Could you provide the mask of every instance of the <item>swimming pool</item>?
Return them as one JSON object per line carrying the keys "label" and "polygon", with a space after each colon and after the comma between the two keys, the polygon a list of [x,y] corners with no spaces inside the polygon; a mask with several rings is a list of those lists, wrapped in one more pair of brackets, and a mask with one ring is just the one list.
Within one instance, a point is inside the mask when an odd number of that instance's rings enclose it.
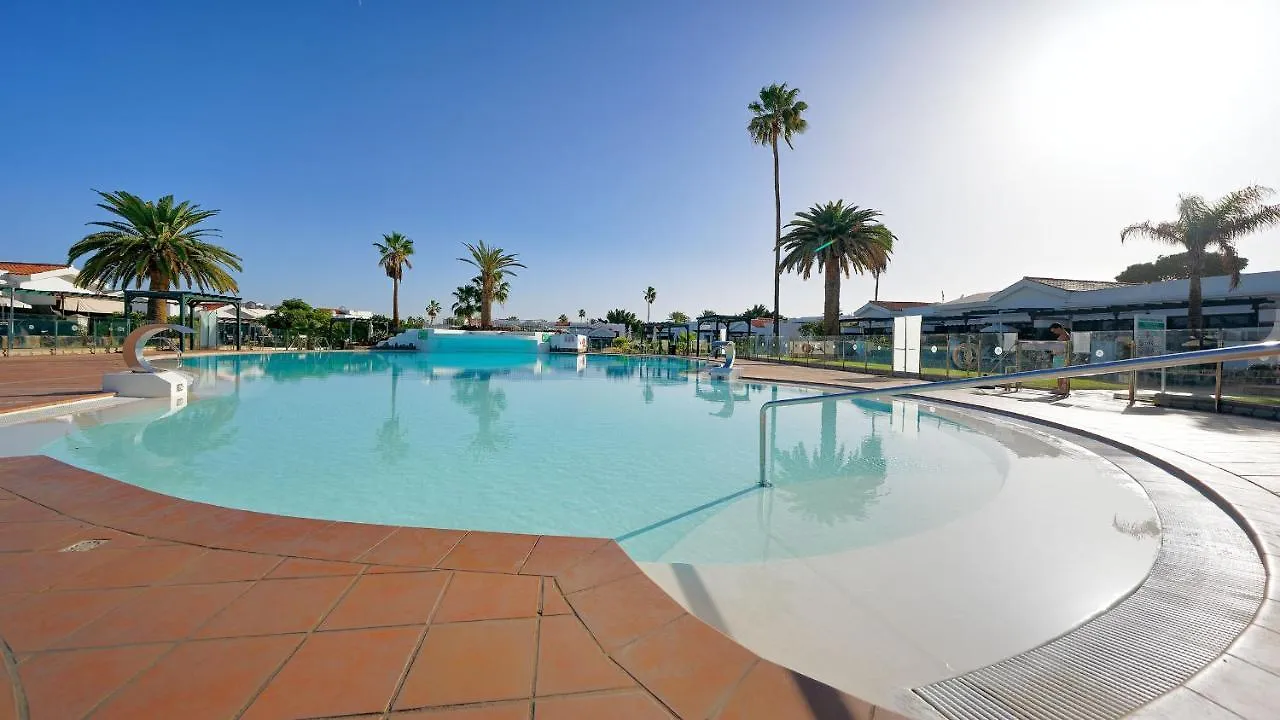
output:
{"label": "swimming pool", "polygon": [[757,411],[763,401],[812,394],[814,390],[763,383],[711,383],[695,362],[679,358],[606,356],[333,352],[191,357],[184,364],[199,377],[191,403],[177,411],[145,404],[104,422],[85,421],[41,449],[47,455],[160,493],[230,507],[304,517],[402,525],[617,538],[637,561],[731,563],[818,555],[889,542],[953,522],[990,504],[1009,484],[1051,486],[1050,477],[1064,479],[1057,491],[1090,498],[1100,520],[1155,521],[1144,496],[1071,445],[1018,426],[900,401],[879,403],[835,401],[779,409],[784,421],[770,424],[768,475],[774,487],[758,488]]}

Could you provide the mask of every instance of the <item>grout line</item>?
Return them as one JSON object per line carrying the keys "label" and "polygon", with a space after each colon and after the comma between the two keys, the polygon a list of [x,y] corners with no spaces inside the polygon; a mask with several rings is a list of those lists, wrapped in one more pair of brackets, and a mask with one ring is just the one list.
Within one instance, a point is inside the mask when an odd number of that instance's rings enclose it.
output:
{"label": "grout line", "polygon": [[[363,570],[353,577],[344,590],[321,616],[313,627],[302,635],[301,639],[293,649],[254,691],[246,702],[234,713],[233,718],[240,718],[260,697],[263,692],[296,655],[300,650],[318,630],[319,627],[338,605],[342,603],[350,593],[363,574]],[[273,635],[291,635],[291,633],[277,633]],[[206,624],[214,619],[210,618]]]}
{"label": "grout line", "polygon": [[[726,686],[717,702],[712,705],[711,711],[707,714],[707,718],[716,718],[724,709],[744,682],[746,678],[763,660],[759,656],[752,653],[754,660],[748,663],[746,668],[738,678]],[[793,674],[799,672],[783,667]],[[873,704],[872,715],[875,712]]]}
{"label": "grout line", "polygon": [[547,536],[543,535],[539,535],[530,547],[513,574],[520,574],[524,567],[528,562],[534,552]]}
{"label": "grout line", "polygon": [[[605,648],[587,623],[579,614],[576,608],[568,602],[567,597],[559,588],[557,579],[552,581],[556,584],[555,588],[569,606],[572,614],[583,626],[587,631],[593,642],[605,657],[636,683],[636,687],[642,690],[674,717],[679,718],[679,714],[618,660],[609,650]],[[633,643],[656,632],[688,614],[685,612],[668,622],[618,647],[617,652],[621,652]]]}
{"label": "grout line", "polygon": [[16,659],[11,648],[2,636],[0,639],[0,667],[5,670],[13,697],[14,709],[17,720],[29,720],[29,706],[25,691],[18,671]]}
{"label": "grout line", "polygon": [[408,656],[402,671],[384,709],[385,714],[392,712],[396,701],[399,697],[416,661],[437,613],[442,604],[453,582],[454,574],[449,571],[443,571],[449,573],[441,590],[426,619],[422,624],[422,630],[412,651]]}

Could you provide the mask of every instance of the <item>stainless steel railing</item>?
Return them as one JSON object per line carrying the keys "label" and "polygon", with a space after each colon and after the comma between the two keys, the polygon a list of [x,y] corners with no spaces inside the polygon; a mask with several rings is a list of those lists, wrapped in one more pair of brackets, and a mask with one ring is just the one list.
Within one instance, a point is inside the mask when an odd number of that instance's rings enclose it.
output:
{"label": "stainless steel railing", "polygon": [[767,401],[761,406],[759,414],[759,486],[770,486],[766,473],[767,451],[767,425],[769,411],[785,406],[817,403],[835,399],[881,397],[918,394],[936,391],[1018,383],[1023,381],[1080,377],[1121,372],[1133,372],[1191,365],[1218,363],[1280,355],[1280,324],[1270,338],[1264,342],[1227,348],[1216,348],[1066,367],[1035,370],[876,389],[844,391],[812,396]]}

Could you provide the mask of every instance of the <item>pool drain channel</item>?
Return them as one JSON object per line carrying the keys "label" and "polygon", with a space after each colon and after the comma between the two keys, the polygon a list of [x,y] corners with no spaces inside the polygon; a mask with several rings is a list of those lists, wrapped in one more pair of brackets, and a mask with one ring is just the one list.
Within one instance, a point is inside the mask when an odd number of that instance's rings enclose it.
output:
{"label": "pool drain channel", "polygon": [[1218,657],[1249,624],[1264,597],[1266,574],[1255,548],[1233,519],[1189,485],[1169,482],[1169,476],[1136,457],[1100,443],[1080,439],[1079,443],[1117,464],[1143,485],[1160,515],[1163,528],[1162,543],[1148,578],[1130,595],[1098,616],[1056,639],[1021,654],[964,674],[915,689],[914,693],[947,718],[954,720],[1066,720],[1080,718],[1103,720],[1122,717],[1175,688]]}
{"label": "pool drain channel", "polygon": [[107,539],[91,539],[77,542],[59,551],[60,552],[82,552],[91,550],[107,543]]}

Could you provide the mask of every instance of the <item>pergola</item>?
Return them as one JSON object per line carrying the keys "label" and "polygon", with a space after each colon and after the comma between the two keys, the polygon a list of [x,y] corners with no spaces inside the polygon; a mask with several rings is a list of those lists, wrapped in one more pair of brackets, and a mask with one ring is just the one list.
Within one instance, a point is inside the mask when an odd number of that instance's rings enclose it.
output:
{"label": "pergola", "polygon": [[[196,306],[209,303],[230,304],[235,306],[235,342],[236,350],[240,350],[242,345],[242,306],[243,298],[234,296],[210,294],[197,291],[182,290],[170,291],[158,291],[134,289],[124,289],[123,294],[126,322],[127,322],[132,308],[132,302],[137,299],[169,301],[177,302],[179,309],[178,325],[191,325]],[[190,349],[195,349],[195,337],[193,333],[182,340],[190,343]]]}
{"label": "pergola", "polygon": [[[697,354],[701,354],[701,335],[704,330],[709,330],[713,337],[718,336],[721,326],[725,327],[726,335],[730,334],[730,329],[733,323],[740,322],[745,323],[747,330],[745,334],[748,338],[752,337],[751,318],[746,315],[707,315],[696,319]],[[703,328],[709,324],[711,328]]]}
{"label": "pergola", "polygon": [[669,343],[674,355],[674,343],[675,339],[671,331],[676,328],[688,333],[688,323],[681,323],[670,321],[661,321],[657,322],[643,323],[643,336],[656,340],[660,333],[666,338]]}

